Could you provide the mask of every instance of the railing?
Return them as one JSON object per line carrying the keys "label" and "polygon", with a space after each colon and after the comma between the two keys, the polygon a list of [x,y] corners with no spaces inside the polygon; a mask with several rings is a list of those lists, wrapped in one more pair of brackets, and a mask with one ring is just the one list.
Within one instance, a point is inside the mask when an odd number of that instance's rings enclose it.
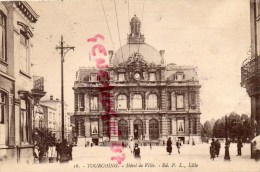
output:
{"label": "railing", "polygon": [[246,60],[245,60],[241,68],[241,86],[244,87],[245,87],[245,86],[249,79],[251,79],[256,76],[257,76],[257,74],[260,70],[260,63],[258,63],[258,58],[260,57],[254,58],[249,57],[251,58]]}

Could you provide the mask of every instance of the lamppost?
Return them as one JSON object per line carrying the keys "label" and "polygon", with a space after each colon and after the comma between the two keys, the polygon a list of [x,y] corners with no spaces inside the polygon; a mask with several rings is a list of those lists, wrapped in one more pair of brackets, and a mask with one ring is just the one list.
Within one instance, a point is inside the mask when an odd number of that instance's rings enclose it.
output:
{"label": "lamppost", "polygon": [[72,49],[74,52],[74,48],[76,47],[66,46],[64,46],[63,35],[61,35],[61,39],[60,46],[56,47],[56,49],[60,49],[61,53],[61,104],[62,108],[61,106],[62,122],[62,142],[64,139],[64,92],[63,77],[63,66],[64,58],[67,52]]}
{"label": "lamppost", "polygon": [[230,161],[229,148],[228,135],[227,131],[228,133],[227,128],[227,115],[225,115],[225,133],[226,141],[225,146],[226,144],[225,149],[225,153],[224,160]]}

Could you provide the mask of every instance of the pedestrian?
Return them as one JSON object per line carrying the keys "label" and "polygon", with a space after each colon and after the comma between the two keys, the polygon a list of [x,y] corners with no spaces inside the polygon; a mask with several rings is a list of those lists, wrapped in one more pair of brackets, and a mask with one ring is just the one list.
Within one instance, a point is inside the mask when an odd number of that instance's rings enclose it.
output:
{"label": "pedestrian", "polygon": [[134,158],[136,158],[140,159],[141,158],[140,153],[140,147],[139,149],[137,142],[135,145],[134,151],[133,149],[134,154]]}
{"label": "pedestrian", "polygon": [[221,145],[218,139],[217,139],[215,143],[216,155],[218,158],[220,150],[221,146]]}
{"label": "pedestrian", "polygon": [[210,150],[210,159],[213,159],[214,160],[216,153],[215,142],[213,138],[211,143]]}
{"label": "pedestrian", "polygon": [[150,151],[152,148],[152,144],[150,139]]}
{"label": "pedestrian", "polygon": [[133,140],[131,139],[129,143],[129,147],[132,154],[133,152],[134,146],[135,144]]}
{"label": "pedestrian", "polygon": [[241,154],[242,156],[241,149],[243,146],[242,140],[239,138],[238,137],[237,148],[237,154],[238,152],[237,156],[241,156]]}
{"label": "pedestrian", "polygon": [[167,141],[167,145],[166,149],[169,154],[170,156],[172,152],[172,144],[171,137],[169,137]]}
{"label": "pedestrian", "polygon": [[176,141],[176,145],[178,152],[179,155],[180,153],[181,142],[179,138],[177,142]]}
{"label": "pedestrian", "polygon": [[69,152],[70,160],[72,160],[72,155],[73,147],[73,143],[72,143],[68,145],[69,147]]}
{"label": "pedestrian", "polygon": [[38,146],[34,146],[34,152],[33,153],[34,157],[34,161],[35,163],[39,162],[39,147]]}
{"label": "pedestrian", "polygon": [[56,161],[59,161],[60,159],[60,151],[61,143],[59,138],[56,144],[56,153],[57,157],[56,155]]}
{"label": "pedestrian", "polygon": [[64,163],[68,162],[71,158],[71,153],[73,153],[69,150],[71,150],[70,147],[69,147],[66,139],[64,139],[60,146],[60,163]]}

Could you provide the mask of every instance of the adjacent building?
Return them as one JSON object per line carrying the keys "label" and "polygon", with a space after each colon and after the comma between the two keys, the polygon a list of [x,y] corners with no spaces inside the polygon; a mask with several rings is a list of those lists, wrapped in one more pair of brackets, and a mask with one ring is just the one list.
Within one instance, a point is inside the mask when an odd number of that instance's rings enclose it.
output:
{"label": "adjacent building", "polygon": [[165,64],[164,50],[159,51],[150,45],[145,43],[145,36],[140,32],[141,22],[135,15],[130,21],[131,32],[128,36],[127,40],[127,44],[121,47],[115,52],[109,50],[109,67],[110,81],[109,85],[114,88],[110,91],[112,104],[110,108],[119,115],[110,119],[110,123],[113,123],[115,127],[110,127],[102,120],[102,116],[106,114],[102,104],[100,91],[103,86],[98,80],[98,68],[81,67],[77,72],[77,79],[74,84],[73,88],[75,97],[75,112],[73,118],[76,133],[79,142],[91,141],[97,144],[105,140],[118,141],[118,140],[127,142],[131,138],[145,141],[160,142],[166,141],[169,136],[174,140],[180,139],[185,143],[191,143],[192,139],[196,142],[200,142],[200,106],[199,91],[201,87],[197,78],[196,68],[189,66],[179,66],[175,64]]}
{"label": "adjacent building", "polygon": [[[250,0],[250,11],[251,33],[251,54],[243,63],[241,69],[241,86],[245,88],[251,100],[251,123],[253,127],[253,132],[252,130],[253,135],[252,137],[259,135],[260,135],[260,88],[259,90],[260,84],[260,50],[260,1],[258,0]],[[252,148],[252,158],[254,155],[253,149]]]}
{"label": "adjacent building", "polygon": [[[51,94],[50,99],[40,101],[40,104],[43,110],[43,120],[40,124],[41,127],[49,128],[55,135],[55,136],[57,139],[61,139],[61,124],[62,126],[61,119],[62,121],[61,114],[61,100],[57,99],[53,99],[53,97]],[[66,105],[68,104],[64,104],[64,138],[68,139],[68,141],[71,137],[71,130],[70,115],[67,111],[68,106]]]}
{"label": "adjacent building", "polygon": [[39,16],[37,14],[27,2],[15,1],[16,2],[8,1],[0,2],[0,159],[11,159],[17,157],[18,160],[25,161],[33,161],[32,125],[33,107],[33,94],[30,92],[33,87],[33,82],[31,68],[32,55],[31,51],[33,44],[33,28]]}

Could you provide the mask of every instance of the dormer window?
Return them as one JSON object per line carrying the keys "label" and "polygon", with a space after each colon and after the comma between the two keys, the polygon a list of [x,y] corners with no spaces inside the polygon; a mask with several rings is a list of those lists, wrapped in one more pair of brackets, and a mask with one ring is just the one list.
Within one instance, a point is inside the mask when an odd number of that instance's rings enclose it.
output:
{"label": "dormer window", "polygon": [[96,73],[92,73],[90,79],[90,81],[95,82],[97,81],[97,74]]}
{"label": "dormer window", "polygon": [[125,73],[119,73],[118,76],[118,81],[125,81]]}
{"label": "dormer window", "polygon": [[183,73],[181,72],[177,73],[176,74],[176,79],[177,81],[181,81],[185,79],[185,77]]}
{"label": "dormer window", "polygon": [[151,72],[153,73],[149,73],[149,81],[155,81],[156,79],[155,72]]}

